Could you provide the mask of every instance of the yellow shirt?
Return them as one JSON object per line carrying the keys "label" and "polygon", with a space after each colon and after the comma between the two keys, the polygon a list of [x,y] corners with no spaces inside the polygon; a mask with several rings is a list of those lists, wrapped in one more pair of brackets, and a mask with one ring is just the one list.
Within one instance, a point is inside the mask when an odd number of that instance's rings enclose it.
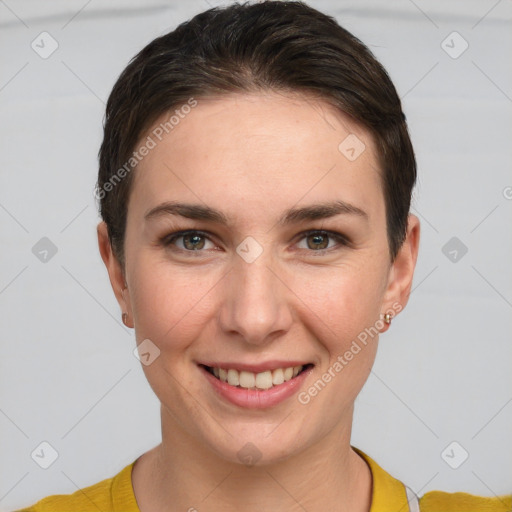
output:
{"label": "yellow shirt", "polygon": [[[134,461],[123,469],[115,476],[104,480],[98,483],[67,495],[55,495],[44,498],[28,508],[20,509],[13,512],[99,512],[140,512],[133,491],[131,476]],[[492,498],[482,497],[460,492],[454,493],[448,493],[440,491],[430,491],[423,495],[419,501],[421,512],[512,512],[512,494]],[[407,512],[409,508],[404,485],[385,471],[367,455],[353,446],[355,451],[363,457],[370,467],[373,479],[371,508],[369,512]]]}

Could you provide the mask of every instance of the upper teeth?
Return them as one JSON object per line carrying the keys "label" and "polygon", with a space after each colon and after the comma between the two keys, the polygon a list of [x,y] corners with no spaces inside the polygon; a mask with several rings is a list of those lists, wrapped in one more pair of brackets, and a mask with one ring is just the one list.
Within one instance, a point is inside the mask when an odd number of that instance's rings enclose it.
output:
{"label": "upper teeth", "polygon": [[235,369],[226,369],[215,367],[213,369],[213,374],[222,381],[234,386],[239,386],[248,389],[268,389],[275,385],[281,384],[298,375],[303,368],[303,365],[299,366],[284,368],[280,368],[270,371],[270,370],[259,373],[255,373],[246,371],[239,371]]}

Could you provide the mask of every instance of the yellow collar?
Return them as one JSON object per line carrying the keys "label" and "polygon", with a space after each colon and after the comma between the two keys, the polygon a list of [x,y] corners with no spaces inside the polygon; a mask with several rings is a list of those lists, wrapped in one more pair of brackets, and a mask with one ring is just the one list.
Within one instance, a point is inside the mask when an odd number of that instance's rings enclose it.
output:
{"label": "yellow collar", "polygon": [[372,496],[370,512],[409,512],[409,507],[405,488],[402,482],[393,477],[383,469],[371,458],[359,449],[352,446],[353,450],[361,456],[366,462],[370,468],[372,475]]}

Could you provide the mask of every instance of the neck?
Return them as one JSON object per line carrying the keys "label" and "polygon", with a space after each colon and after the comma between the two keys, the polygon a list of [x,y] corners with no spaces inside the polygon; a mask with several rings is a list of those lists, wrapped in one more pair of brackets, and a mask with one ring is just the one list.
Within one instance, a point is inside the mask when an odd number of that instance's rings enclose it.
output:
{"label": "neck", "polygon": [[371,472],[366,463],[350,446],[350,427],[333,430],[319,442],[308,447],[301,453],[272,464],[250,466],[226,460],[206,448],[178,426],[162,407],[162,443],[139,458],[133,468],[132,479],[135,494],[141,512],[156,512],[173,510],[211,512],[222,510],[226,512],[260,512],[264,510],[278,510],[284,512],[313,512],[331,510],[338,512],[366,512],[370,511],[372,482]]}

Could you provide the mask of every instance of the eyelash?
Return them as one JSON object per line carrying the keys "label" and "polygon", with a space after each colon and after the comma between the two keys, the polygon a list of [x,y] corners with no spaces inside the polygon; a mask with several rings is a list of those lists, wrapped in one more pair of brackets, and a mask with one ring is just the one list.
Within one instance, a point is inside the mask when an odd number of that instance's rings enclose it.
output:
{"label": "eyelash", "polygon": [[[188,235],[198,235],[214,243],[208,233],[198,230],[185,230],[183,231],[179,231],[168,234],[159,241],[166,247],[171,246],[178,239]],[[313,234],[321,234],[335,240],[340,246],[350,246],[350,242],[346,237],[339,233],[325,230],[310,230],[299,234],[301,235],[299,241]],[[337,250],[341,247],[331,247],[331,248],[315,250],[301,249],[316,255],[323,255],[334,250]],[[191,250],[176,248],[179,251],[193,254],[195,256],[200,256],[200,253],[205,252],[205,250]]]}

